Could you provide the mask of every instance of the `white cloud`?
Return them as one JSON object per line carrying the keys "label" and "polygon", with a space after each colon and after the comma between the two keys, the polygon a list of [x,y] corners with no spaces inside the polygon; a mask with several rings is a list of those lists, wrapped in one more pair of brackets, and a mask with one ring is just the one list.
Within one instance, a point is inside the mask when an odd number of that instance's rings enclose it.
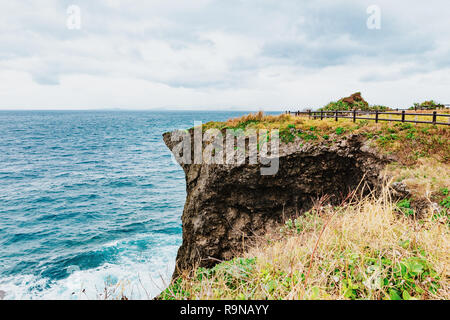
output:
{"label": "white cloud", "polygon": [[156,0],[143,2],[114,0],[92,1],[76,1],[82,13],[82,30],[67,30],[66,25],[66,10],[72,1],[3,1],[0,6],[0,108],[165,108],[178,107],[284,109],[288,106],[304,107],[318,106],[356,91],[362,91],[369,102],[406,107],[415,101],[432,98],[445,103],[450,103],[449,77],[450,61],[450,22],[446,15],[450,6],[446,1],[431,0],[426,2],[378,1],[381,10],[382,30],[368,30],[366,26],[366,7],[374,3],[370,1],[323,0],[319,1],[286,1],[262,0],[257,2],[205,0],[194,1]]}

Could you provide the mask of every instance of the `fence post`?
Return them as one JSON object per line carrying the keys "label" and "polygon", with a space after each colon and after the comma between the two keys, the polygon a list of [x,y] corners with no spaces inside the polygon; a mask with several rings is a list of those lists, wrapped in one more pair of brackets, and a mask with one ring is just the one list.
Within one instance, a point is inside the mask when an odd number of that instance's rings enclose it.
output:
{"label": "fence post", "polygon": [[320,119],[323,120],[323,110],[321,110],[320,113]]}
{"label": "fence post", "polygon": [[433,112],[433,125],[435,125],[437,121],[436,122],[437,118],[436,112],[437,113],[438,112],[434,111]]}
{"label": "fence post", "polygon": [[376,110],[375,113],[375,122],[378,123],[378,110]]}
{"label": "fence post", "polygon": [[336,111],[335,114],[335,121],[338,121],[338,111]]}
{"label": "fence post", "polygon": [[402,110],[402,116],[401,121],[404,122],[405,120],[405,110]]}
{"label": "fence post", "polygon": [[356,120],[356,110],[353,110],[353,121],[355,124]]}
{"label": "fence post", "polygon": [[311,118],[311,110],[309,108],[308,113],[310,120]]}

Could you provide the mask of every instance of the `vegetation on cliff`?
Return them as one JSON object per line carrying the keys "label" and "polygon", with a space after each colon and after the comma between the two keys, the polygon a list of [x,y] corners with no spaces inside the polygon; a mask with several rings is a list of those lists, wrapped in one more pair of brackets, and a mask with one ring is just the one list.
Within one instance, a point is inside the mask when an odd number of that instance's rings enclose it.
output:
{"label": "vegetation on cliff", "polygon": [[[448,142],[450,137],[450,129],[445,126],[434,126],[427,124],[417,124],[394,122],[377,122],[366,120],[359,120],[354,123],[347,119],[326,119],[322,120],[284,114],[276,116],[268,115],[258,112],[258,113],[232,119],[225,122],[209,122],[203,125],[204,130],[215,128],[222,130],[227,129],[240,129],[244,131],[250,129],[278,129],[281,141],[285,143],[293,143],[297,137],[302,139],[301,143],[321,143],[344,138],[350,134],[360,134],[365,136],[370,140],[382,151],[396,156],[402,165],[413,165],[421,158],[433,158],[440,162],[449,163],[450,159],[450,146]],[[398,115],[391,115],[392,119],[398,118]],[[422,120],[422,116],[417,116],[417,120]],[[429,121],[429,117],[423,116],[423,118]]]}
{"label": "vegetation on cliff", "polygon": [[412,109],[427,110],[432,110],[441,109],[445,108],[445,106],[432,100],[428,100],[421,103],[414,103],[414,105],[408,109],[414,110]]}
{"label": "vegetation on cliff", "polygon": [[[242,129],[244,133],[249,129],[278,129],[282,143],[317,144],[330,144],[356,134],[364,136],[370,145],[393,158],[392,163],[385,168],[385,173],[391,179],[381,194],[371,194],[363,198],[347,197],[340,206],[327,205],[326,197],[318,199],[312,209],[305,213],[289,219],[275,232],[253,239],[249,250],[230,261],[223,261],[212,268],[193,268],[182,273],[161,295],[161,299],[433,299],[446,299],[450,298],[449,276],[450,180],[450,162],[449,130],[444,126],[388,122],[337,120],[331,119],[317,120],[289,115],[270,116],[259,113],[222,122],[211,122],[204,125],[203,129]],[[392,196],[392,184],[401,185],[407,190],[402,198]]]}
{"label": "vegetation on cliff", "polygon": [[391,109],[385,106],[377,105],[371,105],[362,97],[360,92],[356,92],[348,97],[343,98],[337,101],[333,101],[318,110],[329,111],[347,111],[352,110],[373,111],[385,111]]}
{"label": "vegetation on cliff", "polygon": [[371,106],[363,104],[364,103],[357,102],[352,105],[340,100],[339,101],[333,102],[328,103],[328,104],[318,110],[329,111],[348,111],[352,110],[373,111],[383,111],[390,110],[388,107],[380,105],[371,105]]}
{"label": "vegetation on cliff", "polygon": [[393,300],[426,299],[448,299],[450,295],[448,278],[449,252],[449,198],[443,201],[444,208],[441,212],[427,215],[419,219],[413,219],[391,199],[387,188],[382,195],[378,197],[372,195],[364,199],[348,200],[338,207],[325,206],[320,202],[310,211],[296,218],[286,221],[277,234],[271,234],[256,242],[252,248],[239,258],[221,263],[210,269],[199,268],[181,275],[161,295],[160,299],[389,299]]}

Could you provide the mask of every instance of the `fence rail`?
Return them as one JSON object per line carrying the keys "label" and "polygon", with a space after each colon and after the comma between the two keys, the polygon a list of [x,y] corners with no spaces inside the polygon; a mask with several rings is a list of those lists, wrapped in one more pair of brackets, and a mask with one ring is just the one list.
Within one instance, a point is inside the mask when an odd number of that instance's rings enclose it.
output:
{"label": "fence rail", "polygon": [[[354,123],[357,120],[372,120],[376,122],[383,121],[417,123],[439,125],[450,125],[450,114],[438,114],[435,110],[431,113],[411,113],[404,110],[400,112],[374,111],[363,111],[359,110],[345,111],[313,111],[310,110],[306,111],[298,111],[294,112],[288,111],[285,113],[297,116],[306,115],[311,118],[316,119],[334,118],[337,122],[340,119],[351,119]],[[413,120],[405,118],[408,116],[425,117],[429,116],[431,121]],[[379,115],[397,115],[401,117],[399,119],[383,118]]]}

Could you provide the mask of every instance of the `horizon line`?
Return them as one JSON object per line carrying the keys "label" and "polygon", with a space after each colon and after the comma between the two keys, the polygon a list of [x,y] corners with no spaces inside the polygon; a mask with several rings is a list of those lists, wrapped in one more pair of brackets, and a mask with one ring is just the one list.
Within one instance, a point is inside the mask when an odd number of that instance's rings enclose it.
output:
{"label": "horizon line", "polygon": [[0,108],[0,112],[3,111],[171,111],[169,112],[176,111],[184,111],[207,112],[237,112],[241,111],[246,112],[256,112],[260,111],[267,112],[283,112],[287,110],[265,109],[266,110],[253,108],[247,109],[236,109],[232,108],[228,109],[180,109],[174,108],[176,109],[168,108],[169,109],[161,108],[146,108],[148,109],[142,108],[143,109],[137,108],[103,108],[81,109],[70,109],[56,108],[52,109],[36,108],[37,109],[31,108],[10,108],[4,109]]}

